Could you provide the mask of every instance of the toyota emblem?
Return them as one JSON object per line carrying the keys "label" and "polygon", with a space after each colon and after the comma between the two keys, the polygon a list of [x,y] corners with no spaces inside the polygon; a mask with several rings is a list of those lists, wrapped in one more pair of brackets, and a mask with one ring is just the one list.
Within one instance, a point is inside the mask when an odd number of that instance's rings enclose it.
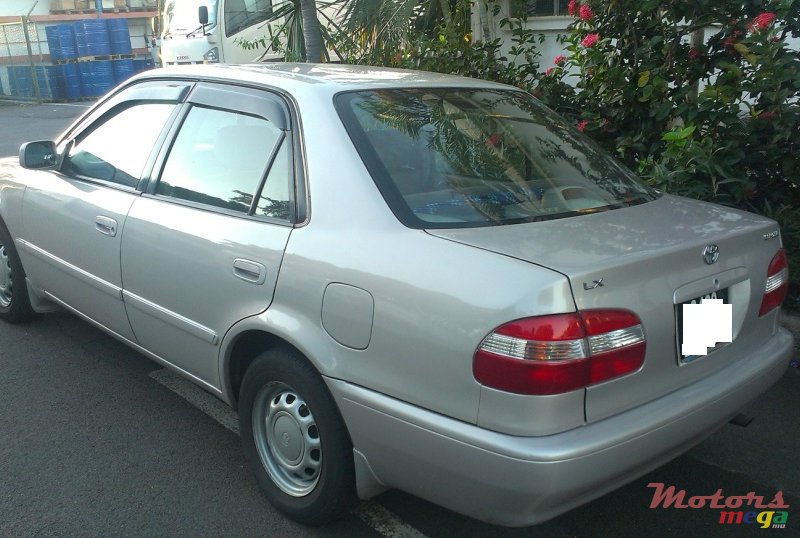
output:
{"label": "toyota emblem", "polygon": [[719,247],[714,244],[710,244],[705,247],[702,254],[704,262],[709,265],[713,264],[718,260],[719,256]]}

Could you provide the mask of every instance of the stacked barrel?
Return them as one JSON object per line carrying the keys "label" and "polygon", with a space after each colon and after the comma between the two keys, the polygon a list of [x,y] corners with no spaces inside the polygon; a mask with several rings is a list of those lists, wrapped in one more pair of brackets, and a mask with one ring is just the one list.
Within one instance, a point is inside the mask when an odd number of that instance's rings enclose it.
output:
{"label": "stacked barrel", "polygon": [[[135,73],[154,67],[151,58],[134,59],[127,19],[119,18],[89,19],[45,27],[51,59],[55,65],[37,67],[35,71],[41,97],[52,100],[76,100],[100,96]],[[15,67],[8,70],[13,94],[22,97],[34,97],[32,71],[30,67]]]}

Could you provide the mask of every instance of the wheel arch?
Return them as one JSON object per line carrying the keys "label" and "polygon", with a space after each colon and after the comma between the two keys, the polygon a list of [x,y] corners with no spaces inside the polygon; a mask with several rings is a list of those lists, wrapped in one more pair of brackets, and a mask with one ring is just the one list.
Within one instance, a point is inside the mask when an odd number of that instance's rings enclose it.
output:
{"label": "wheel arch", "polygon": [[[239,393],[244,375],[248,367],[260,354],[271,348],[284,346],[292,348],[302,355],[321,376],[332,375],[336,366],[336,359],[330,352],[331,345],[335,345],[319,326],[313,324],[311,320],[290,312],[285,312],[274,306],[264,313],[243,320],[228,331],[223,340],[220,367],[220,376],[223,398],[238,411]],[[368,499],[388,489],[373,472],[365,456],[354,447],[355,480],[358,497],[362,499]],[[350,426],[339,409],[348,437],[352,440],[350,433]],[[329,390],[333,396],[333,388],[326,382]],[[338,407],[339,403],[334,395],[334,404]]]}
{"label": "wheel arch", "polygon": [[322,329],[312,325],[309,320],[290,312],[282,312],[278,308],[272,307],[264,313],[242,320],[229,330],[221,342],[220,381],[224,401],[238,409],[239,391],[244,374],[254,359],[269,349],[283,346],[292,348],[301,354],[316,370],[321,376],[330,375],[336,361],[324,350],[332,344],[325,341]]}

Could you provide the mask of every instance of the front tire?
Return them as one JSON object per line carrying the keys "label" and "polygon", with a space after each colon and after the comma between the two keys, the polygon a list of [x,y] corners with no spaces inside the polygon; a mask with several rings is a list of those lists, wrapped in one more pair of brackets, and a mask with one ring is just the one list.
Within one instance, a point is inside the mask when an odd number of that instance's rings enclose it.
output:
{"label": "front tire", "polygon": [[320,375],[302,355],[292,348],[277,348],[266,352],[257,358],[246,371],[240,391],[239,411],[241,436],[245,455],[266,497],[279,510],[292,519],[307,524],[322,524],[343,516],[356,501],[352,443],[336,405]]}
{"label": "front tire", "polygon": [[18,323],[30,319],[35,315],[31,306],[28,294],[25,273],[20,260],[13,241],[4,223],[0,222],[0,319],[10,323]]}

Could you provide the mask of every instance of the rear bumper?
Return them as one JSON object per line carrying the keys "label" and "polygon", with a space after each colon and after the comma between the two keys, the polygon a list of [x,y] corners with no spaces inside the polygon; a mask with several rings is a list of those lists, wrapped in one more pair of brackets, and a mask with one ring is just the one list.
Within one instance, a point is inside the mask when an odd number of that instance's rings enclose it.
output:
{"label": "rear bumper", "polygon": [[753,355],[741,358],[726,368],[698,382],[639,407],[574,430],[543,437],[519,437],[498,433],[460,422],[339,380],[326,379],[347,424],[355,448],[369,465],[360,465],[360,473],[370,473],[382,485],[403,490],[453,510],[487,522],[509,526],[524,526],[542,522],[605,494],[665,463],[700,442],[737,413],[741,407],[762,393],[781,377],[788,365],[794,341],[787,331],[781,329]]}

